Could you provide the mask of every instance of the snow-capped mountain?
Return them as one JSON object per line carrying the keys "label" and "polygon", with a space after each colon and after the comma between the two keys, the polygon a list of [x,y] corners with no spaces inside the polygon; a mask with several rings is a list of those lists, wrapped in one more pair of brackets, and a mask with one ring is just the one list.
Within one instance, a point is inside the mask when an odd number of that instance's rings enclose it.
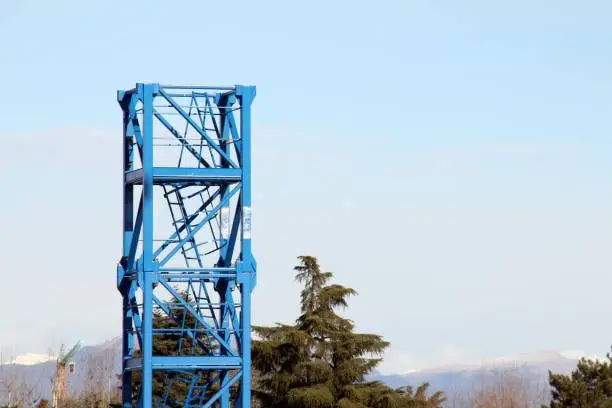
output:
{"label": "snow-capped mountain", "polygon": [[9,362],[8,364],[17,365],[32,365],[39,364],[51,361],[54,361],[54,357],[46,354],[28,353],[23,355],[18,356]]}
{"label": "snow-capped mountain", "polygon": [[461,407],[466,406],[461,403],[457,404],[457,400],[465,401],[485,388],[492,389],[503,387],[511,388],[525,394],[525,398],[530,402],[528,406],[538,407],[550,401],[550,389],[548,383],[548,374],[549,370],[556,373],[569,373],[575,368],[578,360],[585,356],[581,353],[573,353],[549,351],[542,351],[512,356],[486,359],[477,363],[467,364],[452,364],[413,371],[405,374],[385,374],[375,373],[369,379],[381,381],[394,388],[409,385],[417,386],[423,383],[430,383],[430,390],[443,390],[449,399],[447,406],[452,407]]}

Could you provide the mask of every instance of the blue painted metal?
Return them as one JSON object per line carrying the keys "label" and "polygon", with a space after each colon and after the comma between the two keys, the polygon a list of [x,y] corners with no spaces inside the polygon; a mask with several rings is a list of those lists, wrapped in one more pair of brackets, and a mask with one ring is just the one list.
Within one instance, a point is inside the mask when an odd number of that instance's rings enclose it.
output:
{"label": "blue painted metal", "polygon": [[[134,89],[118,92],[118,100],[123,112],[123,242],[122,257],[117,267],[117,286],[123,297],[123,406],[148,408],[160,406],[242,408],[250,407],[251,390],[251,293],[255,285],[256,263],[251,252],[251,107],[255,94],[255,87],[238,85],[234,87],[176,86],[138,83]],[[161,337],[166,341],[176,341],[176,352],[162,354],[155,340]],[[141,386],[133,390],[133,372],[140,372]],[[163,379],[165,390],[153,390],[153,379]]]}

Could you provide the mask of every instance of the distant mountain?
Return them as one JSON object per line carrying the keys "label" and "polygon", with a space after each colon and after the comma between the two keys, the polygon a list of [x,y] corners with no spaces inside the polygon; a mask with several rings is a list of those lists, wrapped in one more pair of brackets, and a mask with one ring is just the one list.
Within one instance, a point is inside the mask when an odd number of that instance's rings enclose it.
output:
{"label": "distant mountain", "polygon": [[557,352],[541,352],[532,354],[496,359],[485,361],[478,365],[451,365],[415,371],[407,374],[386,374],[374,373],[369,379],[381,381],[395,388],[408,385],[417,386],[426,382],[430,384],[430,390],[443,390],[449,399],[447,406],[455,408],[468,407],[467,403],[472,397],[485,390],[498,390],[503,388],[512,392],[520,392],[525,394],[526,399],[530,402],[529,406],[537,407],[550,401],[550,389],[548,383],[548,370],[558,373],[570,373],[576,366],[578,358],[567,357]]}
{"label": "distant mountain", "polygon": [[[539,352],[512,357],[493,359],[478,364],[466,365],[450,365],[415,371],[407,374],[388,374],[374,373],[368,379],[381,381],[393,387],[409,385],[417,386],[425,382],[429,382],[431,390],[443,390],[449,399],[448,407],[461,408],[468,406],[456,401],[465,401],[484,387],[494,387],[505,382],[507,387],[519,388],[528,395],[534,406],[548,402],[550,392],[547,382],[548,370],[566,374],[576,367],[577,356],[568,356],[555,352]],[[69,393],[79,393],[93,382],[97,382],[96,386],[111,387],[116,386],[116,374],[120,373],[121,361],[121,338],[116,338],[100,345],[84,347],[75,356],[76,374],[69,377]],[[27,384],[31,389],[32,400],[37,397],[50,398],[52,380],[55,370],[55,361],[47,361],[47,356],[29,354],[16,359],[13,363],[0,366],[0,404],[8,400],[7,389],[2,384],[12,383],[16,388],[21,384]]]}
{"label": "distant mountain", "polygon": [[[48,356],[33,354],[16,357],[11,363],[0,366],[0,405],[7,402],[10,388],[15,395],[25,392],[30,395],[32,400],[40,397],[50,399],[52,392],[52,382],[55,372],[56,365],[55,360],[49,361]],[[116,374],[120,372],[121,362],[121,339],[117,338],[99,345],[82,347],[75,356],[75,374],[68,377],[68,389],[70,393],[80,393],[90,383],[96,381],[107,387],[116,385]]]}

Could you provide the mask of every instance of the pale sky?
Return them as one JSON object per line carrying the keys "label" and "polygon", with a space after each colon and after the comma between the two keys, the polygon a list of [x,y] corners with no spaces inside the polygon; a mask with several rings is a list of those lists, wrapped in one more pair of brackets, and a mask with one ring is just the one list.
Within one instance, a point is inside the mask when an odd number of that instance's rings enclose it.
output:
{"label": "pale sky", "polygon": [[588,354],[604,354],[612,343],[611,253],[612,235],[612,3],[605,1],[411,1],[205,2],[204,1],[3,1],[0,7],[0,168],[3,174],[1,224],[0,344],[18,353],[37,352],[81,339],[90,345],[120,334],[120,297],[115,288],[115,265],[121,249],[121,112],[115,100],[117,89],[131,88],[137,82],[216,85],[253,84],[259,89],[254,105],[253,246],[260,270],[252,311],[255,324],[288,323],[296,317],[299,287],[292,279],[296,255],[313,254],[342,283],[359,291],[346,313],[361,330],[381,334],[392,343],[382,370],[397,371],[541,350],[576,350]]}

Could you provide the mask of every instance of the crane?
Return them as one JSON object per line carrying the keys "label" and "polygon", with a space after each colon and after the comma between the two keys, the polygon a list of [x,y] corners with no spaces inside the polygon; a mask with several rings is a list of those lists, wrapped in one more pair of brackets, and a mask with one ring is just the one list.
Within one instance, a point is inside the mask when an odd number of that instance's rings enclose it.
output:
{"label": "crane", "polygon": [[58,402],[63,400],[66,396],[67,384],[67,377],[68,373],[73,374],[75,369],[74,358],[75,354],[82,348],[82,342],[78,341],[68,352],[64,352],[64,345],[61,346],[59,355],[56,364],[56,370],[53,383],[52,408],[58,408]]}

